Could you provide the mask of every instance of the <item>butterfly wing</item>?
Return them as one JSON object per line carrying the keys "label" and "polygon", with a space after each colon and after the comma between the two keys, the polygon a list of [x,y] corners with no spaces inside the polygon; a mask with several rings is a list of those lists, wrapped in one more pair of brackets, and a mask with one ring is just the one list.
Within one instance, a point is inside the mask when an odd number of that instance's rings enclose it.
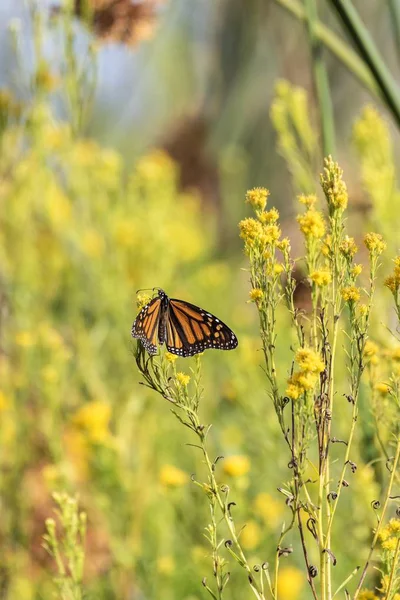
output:
{"label": "butterfly wing", "polygon": [[156,354],[159,341],[158,337],[158,333],[161,310],[161,301],[160,297],[156,297],[149,302],[146,306],[144,306],[137,316],[133,324],[131,332],[132,337],[139,339],[148,353],[152,355]]}
{"label": "butterfly wing", "polygon": [[171,299],[169,305],[169,310],[167,322],[167,330],[166,343],[168,351],[174,354],[184,357],[192,356],[205,350],[211,348],[226,350],[230,350],[236,348],[238,344],[238,340],[232,330],[219,319],[210,313],[194,305],[184,301],[175,299]]}

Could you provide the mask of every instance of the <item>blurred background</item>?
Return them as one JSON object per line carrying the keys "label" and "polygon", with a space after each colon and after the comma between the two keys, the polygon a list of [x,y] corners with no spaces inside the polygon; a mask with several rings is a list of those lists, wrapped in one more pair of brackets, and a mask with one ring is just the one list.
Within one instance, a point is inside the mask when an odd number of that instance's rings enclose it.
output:
{"label": "blurred background", "polygon": [[[247,525],[241,537],[252,563],[271,561],[287,507],[276,489],[287,472],[287,457],[268,398],[262,372],[256,313],[248,303],[248,280],[236,223],[249,212],[243,201],[246,189],[260,185],[271,189],[270,203],[280,210],[284,233],[290,235],[296,254],[302,251],[295,220],[297,193],[317,191],[323,156],[329,148],[343,168],[350,193],[349,226],[358,237],[371,225],[386,236],[392,256],[398,249],[399,194],[397,180],[399,111],[365,57],[329,1],[320,4],[318,17],[327,29],[317,29],[329,88],[330,118],[335,140],[327,137],[321,121],[321,97],[315,85],[311,39],[302,2],[283,0],[80,0],[73,2],[0,0],[0,487],[2,516],[0,524],[0,599],[53,599],[55,567],[42,546],[45,519],[53,514],[52,491],[78,492],[80,505],[88,514],[84,598],[148,600],[196,600],[204,597],[200,579],[213,576],[203,528],[208,522],[207,505],[189,474],[202,472],[201,460],[186,444],[193,441],[171,414],[168,406],[138,384],[129,331],[136,314],[136,289],[156,286],[216,313],[238,333],[240,347],[233,353],[205,353],[203,420],[213,423],[212,452],[228,457],[219,474],[234,489],[237,521]],[[338,581],[351,571],[374,523],[369,504],[379,495],[380,475],[372,467],[371,434],[366,424],[360,446],[360,464],[349,513],[343,515],[337,537]],[[395,81],[400,71],[396,2],[361,0],[353,3]],[[300,552],[295,552],[282,562],[281,600],[309,598]],[[226,598],[236,600],[251,597],[244,576],[235,571]],[[288,376],[289,339],[279,347],[281,381]],[[306,307],[309,296],[299,267],[298,303]],[[354,548],[339,543],[343,532],[354,537]],[[288,317],[282,312],[278,326],[288,331]],[[390,298],[377,300],[383,311],[388,310]]]}

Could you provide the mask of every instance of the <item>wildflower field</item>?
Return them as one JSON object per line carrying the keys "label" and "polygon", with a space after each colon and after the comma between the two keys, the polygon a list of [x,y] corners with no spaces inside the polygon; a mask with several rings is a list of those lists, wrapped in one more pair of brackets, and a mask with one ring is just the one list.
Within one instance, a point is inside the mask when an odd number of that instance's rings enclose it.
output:
{"label": "wildflower field", "polygon": [[[204,177],[184,186],[185,161],[170,141],[136,141],[127,149],[98,132],[91,121],[99,88],[102,43],[140,44],[154,26],[152,13],[117,13],[105,2],[62,3],[59,10],[29,1],[23,26],[12,19],[7,26],[8,60],[13,76],[0,92],[0,600],[199,600],[206,597],[216,600],[400,600],[400,298],[399,187],[396,168],[400,100],[387,77],[375,78],[368,46],[357,54],[349,47],[343,61],[372,96],[354,114],[344,143],[337,152],[325,68],[315,47],[324,42],[336,57],[334,40],[316,19],[314,2],[287,3],[291,12],[307,22],[314,89],[275,77],[267,115],[275,136],[268,153],[280,156],[280,185],[254,174],[247,154],[229,146],[216,165],[191,161]],[[231,352],[209,349],[185,359],[162,347],[152,356],[131,333],[132,321],[156,294],[159,286],[170,296],[198,305],[230,325],[240,343]],[[31,61],[26,60],[25,27],[29,30]],[[108,30],[105,4],[115,20]],[[207,191],[218,188],[218,202]],[[48,49],[57,47],[57,61]],[[217,340],[222,324],[212,334]]]}

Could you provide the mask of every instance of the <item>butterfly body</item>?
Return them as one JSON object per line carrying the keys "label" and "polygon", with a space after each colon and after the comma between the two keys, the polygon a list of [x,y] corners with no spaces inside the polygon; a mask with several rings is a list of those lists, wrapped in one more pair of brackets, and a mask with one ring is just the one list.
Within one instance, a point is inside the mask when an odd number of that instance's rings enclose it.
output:
{"label": "butterfly body", "polygon": [[163,290],[159,289],[158,295],[149,302],[139,313],[132,327],[132,337],[140,339],[148,353],[152,355],[156,353],[158,345],[165,343],[169,352],[183,357],[192,356],[210,348],[229,350],[237,347],[238,341],[232,330],[219,319],[210,313],[194,305],[182,300],[169,298]]}

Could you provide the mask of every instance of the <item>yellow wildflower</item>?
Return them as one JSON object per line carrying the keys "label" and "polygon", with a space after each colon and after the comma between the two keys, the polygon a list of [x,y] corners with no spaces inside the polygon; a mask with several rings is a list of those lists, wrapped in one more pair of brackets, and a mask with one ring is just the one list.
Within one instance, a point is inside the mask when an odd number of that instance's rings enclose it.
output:
{"label": "yellow wildflower", "polygon": [[160,470],[159,475],[159,479],[161,484],[165,487],[180,487],[186,484],[189,479],[188,474],[173,465],[165,464]]}
{"label": "yellow wildflower", "polygon": [[323,371],[325,367],[324,363],[319,354],[313,350],[309,348],[302,348],[304,347],[298,349],[295,356],[295,360],[303,371],[307,371],[313,373],[319,373]]}
{"label": "yellow wildflower", "polygon": [[380,255],[386,248],[386,244],[383,240],[382,235],[375,233],[371,232],[365,235],[364,241],[365,245],[371,254]]}
{"label": "yellow wildflower", "polygon": [[260,222],[252,218],[248,218],[243,220],[239,224],[240,232],[240,236],[248,247],[253,247],[258,241],[259,243],[260,238],[263,233],[263,227]]}
{"label": "yellow wildflower", "polygon": [[279,213],[277,209],[276,208],[272,208],[271,210],[262,213],[259,218],[260,218],[261,223],[266,224],[273,224],[277,222],[279,218]]}
{"label": "yellow wildflower", "polygon": [[343,211],[347,207],[348,197],[347,187],[342,178],[343,172],[338,163],[334,162],[331,156],[328,156],[324,161],[325,165],[324,170],[320,177],[321,185],[328,203],[328,206],[333,209]]}
{"label": "yellow wildflower", "polygon": [[301,596],[306,580],[304,573],[299,569],[289,566],[287,567],[282,567],[279,572],[278,585],[278,592],[280,600],[297,600]]}
{"label": "yellow wildflower", "polygon": [[288,252],[290,252],[290,240],[287,238],[283,238],[283,239],[277,242],[277,248],[283,252],[283,253]]}
{"label": "yellow wildflower", "polygon": [[138,293],[136,301],[138,309],[140,310],[150,302],[151,298],[152,297],[148,294],[144,293]]}
{"label": "yellow wildflower", "polygon": [[279,275],[283,272],[284,268],[285,267],[281,264],[278,264],[278,263],[274,265],[274,269],[273,270],[275,275]]}
{"label": "yellow wildflower", "polygon": [[255,521],[249,521],[241,532],[240,537],[240,541],[242,546],[246,549],[251,550],[258,546],[260,542],[261,537],[261,533],[260,528]]}
{"label": "yellow wildflower", "polygon": [[293,377],[293,381],[299,385],[304,391],[312,390],[315,386],[317,382],[318,378],[318,374],[310,372],[301,372],[294,373]]}
{"label": "yellow wildflower", "polygon": [[92,401],[85,404],[73,415],[72,422],[76,428],[84,433],[91,442],[99,443],[103,443],[109,440],[111,436],[109,429],[109,424],[111,417],[111,407],[109,403],[102,401]]}
{"label": "yellow wildflower", "polygon": [[358,311],[360,316],[365,316],[368,314],[369,310],[368,306],[365,304],[359,304],[358,307]]}
{"label": "yellow wildflower", "polygon": [[352,285],[342,288],[341,293],[341,295],[344,301],[349,302],[357,302],[360,298],[360,291],[356,286]]}
{"label": "yellow wildflower", "polygon": [[234,455],[226,458],[223,463],[223,470],[225,474],[234,477],[239,477],[247,474],[250,469],[250,461],[248,457],[243,455]]}
{"label": "yellow wildflower", "polygon": [[293,400],[297,400],[304,391],[299,385],[300,384],[289,382],[285,392],[286,396],[287,396]]}
{"label": "yellow wildflower", "polygon": [[379,349],[378,345],[369,339],[368,339],[365,344],[363,353],[364,357],[370,358],[378,353]]}
{"label": "yellow wildflower", "polygon": [[178,372],[176,376],[176,382],[178,386],[187,387],[190,381],[190,376],[182,372]]}
{"label": "yellow wildflower", "polygon": [[278,226],[273,224],[274,225],[269,225],[264,228],[263,233],[260,238],[261,242],[266,245],[272,244],[276,243],[279,239],[281,234],[281,230]]}
{"label": "yellow wildflower", "polygon": [[168,362],[173,363],[177,360],[178,356],[169,352],[165,352],[165,358]]}
{"label": "yellow wildflower", "polygon": [[394,294],[396,294],[400,285],[400,279],[394,275],[391,275],[386,278],[384,282],[384,285],[389,288],[390,291]]}
{"label": "yellow wildflower", "polygon": [[263,211],[267,204],[267,200],[270,194],[269,189],[258,187],[251,190],[247,191],[246,196],[246,202],[252,205],[253,208],[258,211]]}
{"label": "yellow wildflower", "polygon": [[323,270],[317,270],[319,271],[315,271],[310,274],[310,278],[316,285],[321,287],[324,286],[328,285],[331,281],[331,274],[329,271]]}
{"label": "yellow wildflower", "polygon": [[298,196],[298,201],[303,204],[308,208],[313,208],[317,201],[317,198],[315,194],[312,194],[306,195],[303,194]]}
{"label": "yellow wildflower", "polygon": [[390,533],[399,535],[400,533],[400,519],[395,518],[391,518],[388,524],[388,528],[390,532]]}
{"label": "yellow wildflower", "polygon": [[254,512],[263,519],[266,524],[271,528],[277,528],[280,520],[284,512],[284,503],[279,501],[269,494],[261,491],[254,499]]}
{"label": "yellow wildflower", "polygon": [[358,600],[379,600],[379,598],[372,590],[362,589],[359,594],[358,596]]}
{"label": "yellow wildflower", "polygon": [[380,394],[385,395],[389,393],[390,391],[390,387],[387,383],[381,382],[375,384],[375,390],[379,392]]}
{"label": "yellow wildflower", "polygon": [[356,246],[354,238],[350,237],[347,234],[340,244],[339,247],[340,252],[346,257],[351,258],[353,258],[356,253],[358,250],[357,246]]}
{"label": "yellow wildflower", "polygon": [[354,278],[358,277],[361,273],[363,268],[361,264],[355,264],[352,269],[351,272],[351,273]]}
{"label": "yellow wildflower", "polygon": [[175,562],[173,557],[169,555],[164,556],[160,557],[157,560],[157,570],[159,574],[167,576],[172,574],[175,570]]}
{"label": "yellow wildflower", "polygon": [[314,238],[318,239],[322,238],[325,234],[325,224],[322,213],[313,209],[310,209],[303,214],[297,216],[297,220],[300,226],[302,232],[306,238]]}
{"label": "yellow wildflower", "polygon": [[263,292],[262,290],[258,288],[253,288],[249,293],[250,300],[253,302],[259,302],[263,297]]}

